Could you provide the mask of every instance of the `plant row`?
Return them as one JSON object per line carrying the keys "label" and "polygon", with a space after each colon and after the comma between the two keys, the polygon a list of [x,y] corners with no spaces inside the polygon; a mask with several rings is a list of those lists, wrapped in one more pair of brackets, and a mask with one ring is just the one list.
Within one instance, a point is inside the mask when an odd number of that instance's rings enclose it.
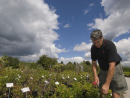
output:
{"label": "plant row", "polygon": [[[3,68],[0,73],[0,98],[7,97],[8,97],[9,92],[9,88],[6,87],[6,83],[12,83],[14,84],[12,88],[11,86],[10,93],[10,98],[22,98],[26,97],[26,93],[23,93],[22,93],[21,89],[25,87],[29,87],[30,91],[28,93],[27,91],[27,96],[30,98],[43,98],[41,97],[47,98],[51,98],[49,97],[56,98],[80,98],[78,97],[85,98],[90,98],[90,97],[94,98],[98,98],[99,96],[99,88],[95,86],[92,84],[93,80],[92,74],[90,73],[84,72],[78,73],[70,71],[65,71],[61,73],[56,73],[51,71],[41,70],[42,69],[33,70],[26,67],[27,68],[15,69],[7,68]],[[108,95],[106,95],[106,98],[110,98],[112,96],[110,95],[111,91],[110,90]]]}

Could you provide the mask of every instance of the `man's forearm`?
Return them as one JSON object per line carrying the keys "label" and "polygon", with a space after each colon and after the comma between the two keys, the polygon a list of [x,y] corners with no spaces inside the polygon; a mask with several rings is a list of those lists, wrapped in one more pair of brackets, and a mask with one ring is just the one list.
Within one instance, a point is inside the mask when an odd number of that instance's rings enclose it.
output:
{"label": "man's forearm", "polygon": [[97,70],[96,66],[92,66],[94,76],[97,75]]}
{"label": "man's forearm", "polygon": [[109,63],[109,69],[107,74],[106,83],[105,81],[106,84],[110,85],[112,79],[114,75],[115,67],[115,62],[111,62],[113,63]]}
{"label": "man's forearm", "polygon": [[97,66],[96,62],[92,62],[92,66],[94,77],[97,75]]}

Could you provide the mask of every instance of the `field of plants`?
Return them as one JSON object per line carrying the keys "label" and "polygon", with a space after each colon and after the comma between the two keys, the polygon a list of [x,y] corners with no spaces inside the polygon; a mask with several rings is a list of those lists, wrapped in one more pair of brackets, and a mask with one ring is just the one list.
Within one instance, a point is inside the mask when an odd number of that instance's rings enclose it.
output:
{"label": "field of plants", "polygon": [[[55,58],[50,58],[44,55],[41,57],[39,59],[36,63],[32,62],[34,63],[21,62],[16,58],[9,57],[5,55],[0,60],[0,98],[99,98],[100,94],[99,89],[94,82],[92,68],[91,64],[87,61],[84,61],[79,64],[75,62],[74,63],[68,62],[66,65],[62,63],[64,62],[58,63]],[[108,95],[104,95],[104,98],[111,98],[112,94],[111,90],[110,89]],[[125,75],[130,72],[128,67],[123,67]],[[7,85],[9,83],[13,83],[13,86],[9,88]],[[25,88],[29,88],[28,92],[23,92],[24,87]],[[83,67],[79,66],[76,65],[83,65]],[[99,72],[99,66],[97,71]]]}
{"label": "field of plants", "polygon": [[[58,73],[53,71],[55,70],[51,69],[48,71],[41,69],[40,68],[35,70],[33,69],[31,69],[26,66],[27,67],[21,67],[20,69],[4,68],[0,71],[0,98],[8,98],[9,90],[10,89],[6,87],[6,83],[13,83],[13,87],[11,87],[10,92],[10,98],[26,98],[26,93],[23,93],[21,90],[22,88],[29,87],[30,91],[27,92],[27,98],[67,98],[98,98],[99,96],[99,91],[98,87],[93,85],[93,78],[91,73],[86,72],[82,72],[78,73],[70,71],[65,71]],[[111,98],[111,92],[110,90],[108,95],[106,95],[106,98]]]}

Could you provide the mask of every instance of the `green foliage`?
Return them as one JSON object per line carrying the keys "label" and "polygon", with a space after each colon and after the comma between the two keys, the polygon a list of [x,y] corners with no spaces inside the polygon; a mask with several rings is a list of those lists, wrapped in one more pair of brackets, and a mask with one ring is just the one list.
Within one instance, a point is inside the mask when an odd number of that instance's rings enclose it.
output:
{"label": "green foliage", "polygon": [[2,64],[2,57],[0,57],[0,64]]}
{"label": "green foliage", "polygon": [[75,71],[76,69],[76,65],[72,64],[74,63],[68,62],[64,67],[63,65],[63,69],[66,70],[70,70]]}
{"label": "green foliage", "polygon": [[130,72],[124,72],[124,73],[126,77],[130,77]]}
{"label": "green foliage", "polygon": [[61,63],[62,64],[64,64],[62,60]]}
{"label": "green foliage", "polygon": [[76,62],[74,62],[74,65],[76,65]]}
{"label": "green foliage", "polygon": [[123,71],[126,72],[130,72],[130,66],[121,66],[123,67]]}
{"label": "green foliage", "polygon": [[14,69],[15,68],[19,68],[19,59],[11,57],[11,56],[4,55],[2,58],[4,67],[12,67]]}
{"label": "green foliage", "polygon": [[[92,82],[86,81],[86,75],[88,74],[87,72],[77,73],[73,71],[66,71],[59,73],[49,72],[48,70],[38,69],[30,69],[30,66],[28,62],[28,65],[24,66],[23,68],[21,65],[19,69],[3,68],[3,70],[1,70],[0,81],[0,92],[1,90],[0,98],[3,98],[6,91],[7,94],[8,92],[8,88],[6,88],[6,83],[14,83],[13,89],[11,89],[11,93],[13,93],[13,98],[17,98],[18,96],[21,98],[25,98],[23,97],[27,94],[21,92],[21,88],[28,87],[29,87],[31,91],[29,92],[27,92],[29,98],[33,98],[32,92],[36,90],[37,90],[38,96],[35,98],[41,98],[42,95],[44,98],[98,98],[99,96],[99,91],[98,87],[94,87],[92,84]],[[104,98],[111,98],[110,95],[110,90],[107,96],[106,94]],[[55,82],[59,81],[59,85],[56,85]],[[49,83],[50,84],[46,84],[45,81],[46,79]],[[51,92],[52,90],[55,91],[53,95]],[[70,84],[74,87],[68,87],[68,86]],[[62,79],[63,76],[66,79]],[[78,80],[74,80],[75,77]],[[44,90],[44,94],[43,96],[42,94]],[[65,84],[67,81],[67,85]],[[32,77],[33,79],[29,78]],[[70,76],[70,78],[67,77]],[[90,72],[89,74],[91,75]],[[42,77],[43,76],[45,77]]]}
{"label": "green foliage", "polygon": [[86,64],[86,61],[84,61],[81,63],[83,66],[83,71],[87,72],[91,72],[92,71],[92,67],[91,64],[89,65]]}
{"label": "green foliage", "polygon": [[90,65],[92,64],[88,61],[85,61],[86,65]]}
{"label": "green foliage", "polygon": [[55,58],[51,58],[46,56],[48,55],[42,55],[37,62],[37,64],[41,64],[41,66],[44,66],[42,67],[46,69],[44,70],[48,70],[50,67],[50,65],[55,65],[57,63],[57,59]]}
{"label": "green foliage", "polygon": [[29,64],[29,68],[32,69],[36,69],[37,68],[37,64],[34,62],[30,63]]}
{"label": "green foliage", "polygon": [[0,64],[2,64],[2,60],[0,60]]}
{"label": "green foliage", "polygon": [[51,65],[54,65],[58,63],[57,60],[59,59],[55,58],[50,58],[52,61]]}
{"label": "green foliage", "polygon": [[[100,94],[100,92],[98,88],[99,87],[94,87],[91,83],[87,82],[86,81],[83,85],[81,82],[77,82],[75,83],[74,83],[72,88],[68,88],[66,85],[62,84],[58,86],[57,86],[55,94],[51,97],[54,98],[60,98],[58,97],[63,98],[99,98]],[[111,98],[111,90],[108,91],[110,92],[106,95],[104,95],[104,98]]]}

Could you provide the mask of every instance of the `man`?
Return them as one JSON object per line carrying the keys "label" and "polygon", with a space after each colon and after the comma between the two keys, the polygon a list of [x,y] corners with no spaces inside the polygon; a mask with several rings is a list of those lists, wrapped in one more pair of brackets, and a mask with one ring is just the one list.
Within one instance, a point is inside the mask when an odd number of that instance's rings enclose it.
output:
{"label": "man", "polygon": [[[121,93],[127,90],[128,88],[124,75],[123,71],[122,66],[120,63],[120,61],[123,59],[118,55],[117,50],[115,44],[111,41],[103,38],[102,32],[99,30],[94,30],[91,34],[91,36],[90,37],[93,43],[92,48],[91,46],[91,51],[92,67],[94,75],[94,81],[99,81],[99,85],[101,98],[103,94],[107,94],[110,88],[112,91],[112,97],[115,98],[120,98],[120,93]],[[96,60],[98,60],[98,63],[100,67],[100,72],[98,77],[97,73],[97,64]]]}

